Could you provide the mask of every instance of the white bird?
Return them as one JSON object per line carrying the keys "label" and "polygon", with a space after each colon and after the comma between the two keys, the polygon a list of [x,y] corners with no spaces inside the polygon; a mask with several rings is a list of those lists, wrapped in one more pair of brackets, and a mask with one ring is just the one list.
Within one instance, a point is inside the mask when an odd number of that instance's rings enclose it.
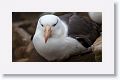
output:
{"label": "white bird", "polygon": [[68,36],[68,31],[69,33],[68,29],[69,30],[67,25],[66,25],[64,21],[63,21],[58,17],[54,15],[43,15],[45,16],[41,16],[38,21],[37,26],[35,33],[35,35],[33,37],[33,43],[35,48],[39,54],[49,61],[60,61],[69,57],[69,56],[74,54],[78,52],[84,51],[86,48],[79,42],[75,39],[71,37]]}
{"label": "white bird", "polygon": [[100,24],[102,24],[102,12],[90,12],[88,13],[91,19],[96,22]]}

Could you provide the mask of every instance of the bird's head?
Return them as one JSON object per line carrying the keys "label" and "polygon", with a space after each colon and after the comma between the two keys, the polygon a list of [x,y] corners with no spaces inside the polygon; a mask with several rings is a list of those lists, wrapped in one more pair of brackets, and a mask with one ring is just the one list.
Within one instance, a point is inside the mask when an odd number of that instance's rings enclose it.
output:
{"label": "bird's head", "polygon": [[40,36],[41,35],[44,37],[45,43],[47,42],[49,38],[58,38],[66,35],[67,31],[66,26],[63,22],[63,21],[60,20],[60,18],[54,15],[43,15],[45,16],[41,16],[38,22],[37,26],[37,30],[41,32]]}

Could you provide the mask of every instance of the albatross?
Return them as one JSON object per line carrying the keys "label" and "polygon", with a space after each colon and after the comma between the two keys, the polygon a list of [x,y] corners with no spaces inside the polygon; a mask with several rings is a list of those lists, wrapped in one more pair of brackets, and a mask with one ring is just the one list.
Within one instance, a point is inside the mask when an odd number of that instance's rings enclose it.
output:
{"label": "albatross", "polygon": [[[75,33],[75,28],[78,29],[80,29],[77,27],[81,27],[79,25],[76,27],[74,27],[70,28],[71,23],[70,25],[65,24],[67,23],[67,22],[65,22],[62,18],[52,14],[47,14],[49,15],[44,15],[39,18],[36,29],[35,33],[33,37],[33,41],[32,39],[35,48],[38,53],[47,60],[50,61],[60,61],[68,58],[72,55],[76,54],[77,53],[81,53],[86,50],[86,48],[80,41],[76,39],[77,37],[74,38],[73,36],[69,36],[69,35],[73,35],[77,34],[78,35],[80,31],[78,30],[77,29]],[[89,26],[87,25],[83,25],[84,23],[85,22],[81,23],[83,27]],[[90,32],[89,29],[90,28],[86,28],[88,32]],[[69,19],[68,19],[68,23],[72,21]],[[70,14],[69,17],[71,16]]]}
{"label": "albatross", "polygon": [[68,26],[58,17],[54,15],[45,15],[41,17],[40,18],[38,21],[37,26],[34,37],[33,38],[33,43],[35,48],[39,54],[49,61],[60,61],[60,60],[68,58],[69,56],[77,52],[80,52],[86,49],[82,44],[75,39],[73,38],[68,36]]}

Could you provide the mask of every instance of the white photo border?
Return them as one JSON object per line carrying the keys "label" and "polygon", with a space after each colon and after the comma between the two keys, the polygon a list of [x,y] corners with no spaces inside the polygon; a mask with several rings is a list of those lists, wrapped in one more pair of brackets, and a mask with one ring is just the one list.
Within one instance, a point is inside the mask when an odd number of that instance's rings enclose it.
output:
{"label": "white photo border", "polygon": [[[5,1],[0,2],[0,12],[1,10],[0,17],[0,38],[1,36],[0,43],[0,52],[1,50],[0,57],[0,73],[5,74],[114,74],[114,54],[115,56],[114,49],[114,5],[113,0],[89,0],[41,0],[18,0],[7,0],[9,1],[3,0]],[[102,62],[12,62],[12,12],[102,12],[102,55]]]}

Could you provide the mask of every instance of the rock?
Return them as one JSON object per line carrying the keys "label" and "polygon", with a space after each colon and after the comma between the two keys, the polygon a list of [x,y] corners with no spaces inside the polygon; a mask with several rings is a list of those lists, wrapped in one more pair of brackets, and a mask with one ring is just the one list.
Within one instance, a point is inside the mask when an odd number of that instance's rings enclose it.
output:
{"label": "rock", "polygon": [[102,36],[100,36],[100,38],[99,36],[93,44],[92,47],[93,54],[95,54],[95,59],[97,62],[101,62],[102,60]]}

